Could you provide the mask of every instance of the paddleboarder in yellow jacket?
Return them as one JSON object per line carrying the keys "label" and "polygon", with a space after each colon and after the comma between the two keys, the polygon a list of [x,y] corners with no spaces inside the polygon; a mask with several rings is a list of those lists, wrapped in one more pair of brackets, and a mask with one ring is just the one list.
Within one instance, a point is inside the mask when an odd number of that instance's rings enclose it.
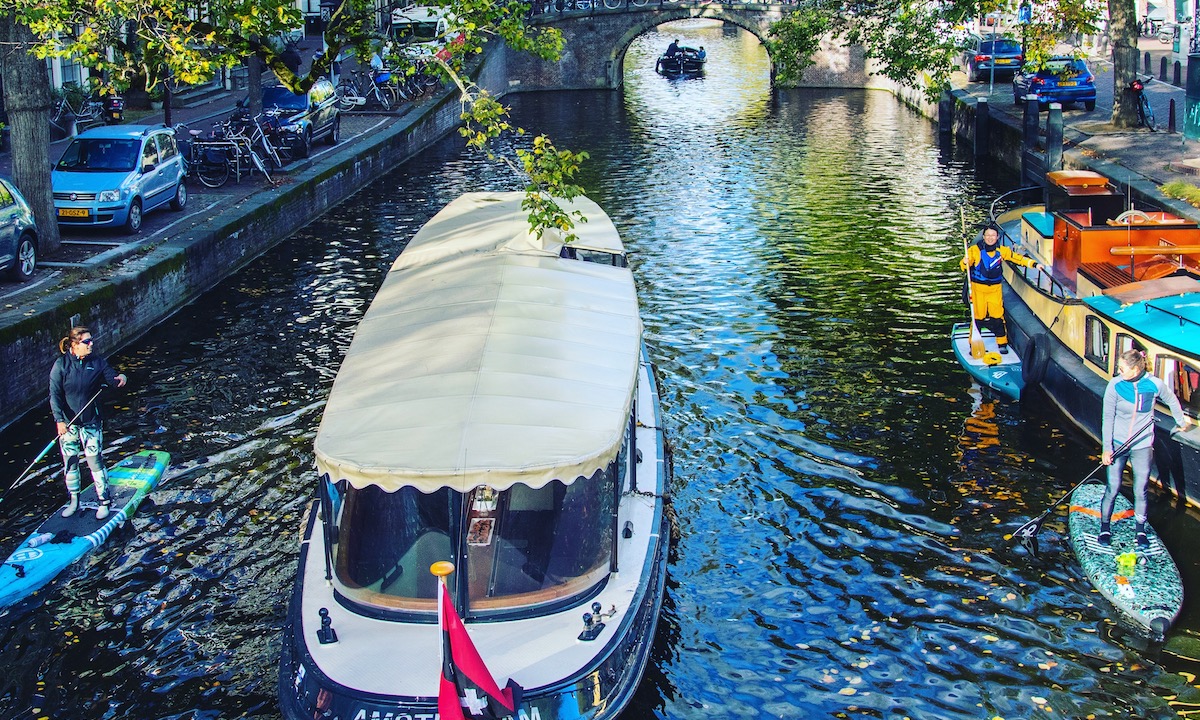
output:
{"label": "paddleboarder in yellow jacket", "polygon": [[1027,267],[1041,269],[1040,265],[1030,258],[1013,252],[1010,248],[1000,245],[998,228],[989,225],[983,232],[981,241],[970,247],[960,263],[961,269],[970,271],[973,313],[978,326],[988,328],[994,334],[1000,354],[1008,354],[1008,343],[1002,296],[1002,278],[1003,262],[1008,261]]}

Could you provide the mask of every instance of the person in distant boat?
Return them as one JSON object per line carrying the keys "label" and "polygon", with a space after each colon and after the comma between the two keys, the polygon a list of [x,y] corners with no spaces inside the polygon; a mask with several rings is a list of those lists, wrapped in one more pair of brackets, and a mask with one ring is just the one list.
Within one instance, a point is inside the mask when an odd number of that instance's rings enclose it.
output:
{"label": "person in distant boat", "polygon": [[706,58],[706,52],[704,46],[700,46],[697,52],[697,59],[704,61]]}
{"label": "person in distant boat", "polygon": [[668,47],[665,54],[668,57],[676,57],[682,54],[682,51],[678,39],[674,39]]}
{"label": "person in distant boat", "polygon": [[[1134,482],[1136,537],[1138,548],[1147,548],[1149,543],[1145,529],[1147,514],[1146,494],[1153,452],[1155,403],[1159,399],[1167,406],[1180,431],[1185,430],[1189,422],[1173,390],[1161,379],[1147,372],[1145,351],[1130,348],[1118,357],[1118,374],[1108,384],[1103,396],[1102,437],[1102,463],[1108,466],[1108,484],[1100,506],[1101,526],[1096,541],[1107,547],[1111,542],[1111,516],[1126,464],[1130,465]],[[1128,442],[1136,431],[1127,451],[1114,458],[1114,449]]]}
{"label": "person in distant boat", "polygon": [[62,515],[69,518],[78,511],[81,486],[80,454],[85,458],[90,469],[99,502],[96,517],[101,520],[108,516],[110,501],[107,490],[107,476],[102,453],[103,442],[99,406],[94,397],[107,385],[125,386],[127,377],[115,371],[101,355],[94,353],[92,332],[85,326],[75,326],[59,343],[60,356],[52,366],[49,378],[49,399],[53,417],[56,423],[65,470],[65,480],[70,499]]}
{"label": "person in distant boat", "polygon": [[969,267],[974,318],[978,326],[991,330],[996,339],[999,352],[1006,355],[1009,351],[1002,295],[1002,273],[1004,261],[1010,261],[1022,266],[1041,269],[1040,265],[1033,260],[999,244],[999,230],[993,224],[984,229],[981,240],[969,248],[966,255],[960,262],[960,266],[965,272]]}

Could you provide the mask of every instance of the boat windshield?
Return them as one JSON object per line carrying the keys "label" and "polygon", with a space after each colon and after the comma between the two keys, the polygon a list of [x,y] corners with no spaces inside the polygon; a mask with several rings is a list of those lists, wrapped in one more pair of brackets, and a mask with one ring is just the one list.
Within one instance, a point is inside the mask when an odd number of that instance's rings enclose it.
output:
{"label": "boat windshield", "polygon": [[520,483],[502,492],[484,486],[464,495],[444,488],[427,495],[410,486],[391,493],[373,485],[358,490],[343,481],[336,486],[334,512],[338,530],[333,551],[336,578],[342,592],[352,600],[383,609],[434,612],[437,585],[429,570],[433,562],[466,556],[466,566],[451,576],[452,583],[467,582],[470,614],[533,608],[584,593],[607,577],[613,541],[612,517],[617,469],[624,464],[624,452],[608,469],[570,483],[554,481],[536,490]]}

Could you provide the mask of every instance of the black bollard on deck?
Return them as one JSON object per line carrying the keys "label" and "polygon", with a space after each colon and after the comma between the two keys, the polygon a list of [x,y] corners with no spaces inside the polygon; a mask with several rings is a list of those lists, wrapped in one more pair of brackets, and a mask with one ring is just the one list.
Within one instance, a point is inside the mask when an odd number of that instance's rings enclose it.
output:
{"label": "black bollard on deck", "polygon": [[974,153],[976,157],[987,155],[990,149],[990,107],[988,98],[978,98],[976,108]]}
{"label": "black bollard on deck", "polygon": [[1168,124],[1167,132],[1173,134],[1177,132],[1176,117],[1176,103],[1174,98],[1169,99]]}
{"label": "black bollard on deck", "polygon": [[1147,51],[1144,55],[1143,66],[1144,64],[1144,74],[1150,74],[1151,60],[1151,54]]}
{"label": "black bollard on deck", "polygon": [[1160,59],[1159,79],[1165,82],[1167,78],[1168,59],[1165,56]]}
{"label": "black bollard on deck", "polygon": [[1180,61],[1175,61],[1173,64],[1173,75],[1172,84],[1177,87],[1182,87],[1182,67]]}
{"label": "black bollard on deck", "polygon": [[1061,169],[1063,156],[1063,120],[1062,105],[1058,103],[1051,103],[1049,107],[1046,132],[1046,171],[1052,171]]}

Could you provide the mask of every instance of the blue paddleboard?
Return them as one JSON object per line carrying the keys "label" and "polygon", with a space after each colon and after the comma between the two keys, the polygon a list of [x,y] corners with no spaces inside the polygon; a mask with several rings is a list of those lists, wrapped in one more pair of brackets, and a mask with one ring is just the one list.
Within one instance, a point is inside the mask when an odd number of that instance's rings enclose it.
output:
{"label": "blue paddleboard", "polygon": [[122,460],[108,470],[109,494],[112,502],[110,515],[103,521],[96,519],[97,497],[91,483],[81,494],[79,511],[67,519],[61,516],[62,506],[45,521],[0,565],[0,609],[5,608],[31,595],[44,586],[71,564],[104,543],[113,531],[132,516],[141,502],[160,480],[169,465],[170,454],[162,451],[143,450]]}
{"label": "blue paddleboard", "polygon": [[958,323],[952,326],[951,343],[955,356],[967,372],[981,385],[992,389],[1013,400],[1019,400],[1024,385],[1021,360],[1014,349],[1010,347],[1008,354],[1000,354],[995,338],[990,332],[982,331],[980,337],[984,344],[985,352],[983,358],[972,357],[970,343],[970,323]]}

